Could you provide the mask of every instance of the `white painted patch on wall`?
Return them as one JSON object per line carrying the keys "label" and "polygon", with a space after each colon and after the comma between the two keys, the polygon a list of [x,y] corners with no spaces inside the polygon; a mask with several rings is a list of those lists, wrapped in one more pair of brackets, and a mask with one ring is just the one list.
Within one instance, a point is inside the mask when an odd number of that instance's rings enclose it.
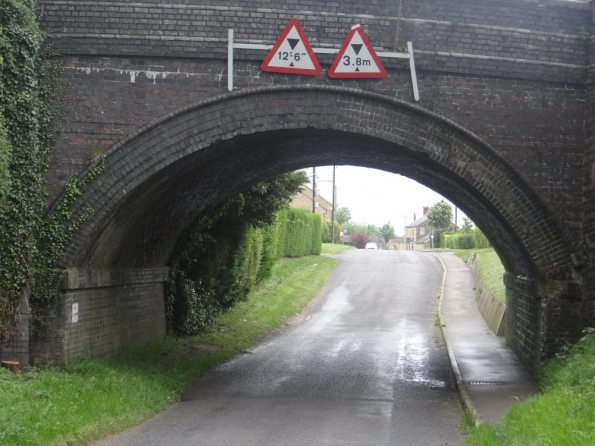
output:
{"label": "white painted patch on wall", "polygon": [[226,70],[222,69],[220,73],[215,75],[215,78],[218,83],[219,81],[219,87],[221,87],[221,82],[223,78],[224,72]]}
{"label": "white painted patch on wall", "polygon": [[[199,77],[209,75],[204,73],[194,73],[180,72],[180,68],[175,72],[148,70],[127,70],[105,67],[100,68],[82,67],[66,67],[66,69],[70,69],[88,74],[92,72],[97,72],[110,71],[117,72],[121,75],[128,75],[131,83],[136,83],[137,79],[140,75],[144,74],[147,79],[153,80],[154,85],[158,78],[165,79],[169,76],[181,75],[187,78],[192,76]],[[223,72],[219,75],[217,75],[218,78],[223,76]]]}
{"label": "white painted patch on wall", "polygon": [[78,321],[79,311],[79,307],[78,303],[73,303],[72,306],[72,323],[77,323]]}

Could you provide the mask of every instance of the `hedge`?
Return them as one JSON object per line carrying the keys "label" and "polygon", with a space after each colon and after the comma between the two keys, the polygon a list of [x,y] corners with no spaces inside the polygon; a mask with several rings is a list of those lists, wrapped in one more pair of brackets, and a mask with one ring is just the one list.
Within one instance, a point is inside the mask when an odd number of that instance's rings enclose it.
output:
{"label": "hedge", "polygon": [[177,247],[170,263],[170,274],[166,298],[166,316],[168,332],[177,335],[193,335],[205,329],[212,321],[213,316],[240,300],[244,300],[254,285],[270,276],[274,263],[278,258],[321,254],[321,217],[298,209],[289,209],[279,212],[276,224],[272,226],[256,227],[242,219],[245,203],[241,196],[225,203],[202,216],[180,239],[184,241]]}
{"label": "hedge", "polygon": [[440,247],[451,249],[460,249],[464,250],[469,249],[478,249],[490,247],[489,242],[483,233],[478,228],[474,228],[472,232],[466,232],[446,233],[440,234],[439,241],[440,239]]}
{"label": "hedge", "polygon": [[492,247],[489,241],[481,231],[477,228],[475,228],[473,232],[474,244],[474,248],[477,249]]}
{"label": "hedge", "polygon": [[278,235],[277,258],[286,257],[299,257],[307,255],[320,255],[322,247],[322,230],[321,217],[317,214],[310,213],[301,209],[291,208],[279,212],[278,217]]}

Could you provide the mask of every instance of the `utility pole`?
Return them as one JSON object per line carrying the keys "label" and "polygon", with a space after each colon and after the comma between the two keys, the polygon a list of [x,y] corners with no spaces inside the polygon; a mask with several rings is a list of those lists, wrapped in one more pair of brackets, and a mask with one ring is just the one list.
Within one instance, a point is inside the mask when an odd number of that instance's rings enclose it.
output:
{"label": "utility pole", "polygon": [[335,197],[336,193],[335,188],[335,170],[336,166],[334,164],[333,167],[333,171],[332,192],[332,208],[331,217],[332,215],[331,222],[331,243],[334,244],[335,236],[335,229],[334,225],[335,219]]}
{"label": "utility pole", "polygon": [[316,172],[315,167],[313,167],[312,186],[312,213],[315,213],[315,207],[316,189]]}

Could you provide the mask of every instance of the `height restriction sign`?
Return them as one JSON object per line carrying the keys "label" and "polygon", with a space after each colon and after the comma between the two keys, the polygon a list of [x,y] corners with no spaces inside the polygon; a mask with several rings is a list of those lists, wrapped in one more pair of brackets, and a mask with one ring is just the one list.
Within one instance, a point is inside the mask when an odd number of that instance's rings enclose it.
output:
{"label": "height restriction sign", "polygon": [[369,41],[362,27],[358,23],[352,27],[336,57],[328,73],[329,77],[334,78],[383,78],[387,76],[386,71]]}
{"label": "height restriction sign", "polygon": [[297,18],[292,18],[287,25],[281,35],[264,61],[261,66],[263,71],[275,72],[293,74],[320,75],[322,70]]}

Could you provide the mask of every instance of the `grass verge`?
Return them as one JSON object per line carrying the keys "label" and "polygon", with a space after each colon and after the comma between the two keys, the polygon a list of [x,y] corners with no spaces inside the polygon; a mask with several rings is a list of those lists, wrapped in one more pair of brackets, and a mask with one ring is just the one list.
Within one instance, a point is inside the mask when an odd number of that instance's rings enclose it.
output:
{"label": "grass verge", "polygon": [[498,256],[493,248],[484,248],[486,249],[462,250],[453,250],[454,253],[466,262],[472,252],[476,252],[479,257],[479,273],[484,284],[496,299],[505,304],[505,287],[503,281],[504,268]]}
{"label": "grass verge", "polygon": [[240,302],[230,310],[218,316],[209,331],[198,336],[179,339],[169,338],[156,345],[124,353],[112,358],[83,360],[64,370],[50,369],[19,375],[0,369],[0,445],[24,445],[83,444],[135,424],[164,409],[179,397],[186,387],[205,371],[227,360],[253,345],[259,336],[284,324],[288,318],[298,313],[321,290],[336,260],[323,257],[310,256],[294,259],[282,259],[275,265],[272,276],[253,291],[245,302]]}
{"label": "grass verge", "polygon": [[351,249],[355,249],[355,247],[349,245],[333,244],[327,243],[323,243],[322,246],[322,253],[325,254],[339,254],[347,250]]}
{"label": "grass verge", "polygon": [[467,444],[477,446],[548,445],[573,446],[595,445],[595,333],[591,333],[586,336],[568,352],[546,363],[541,372],[541,380],[542,394],[523,403],[517,403],[510,408],[499,423],[494,425],[483,425],[467,438]]}

